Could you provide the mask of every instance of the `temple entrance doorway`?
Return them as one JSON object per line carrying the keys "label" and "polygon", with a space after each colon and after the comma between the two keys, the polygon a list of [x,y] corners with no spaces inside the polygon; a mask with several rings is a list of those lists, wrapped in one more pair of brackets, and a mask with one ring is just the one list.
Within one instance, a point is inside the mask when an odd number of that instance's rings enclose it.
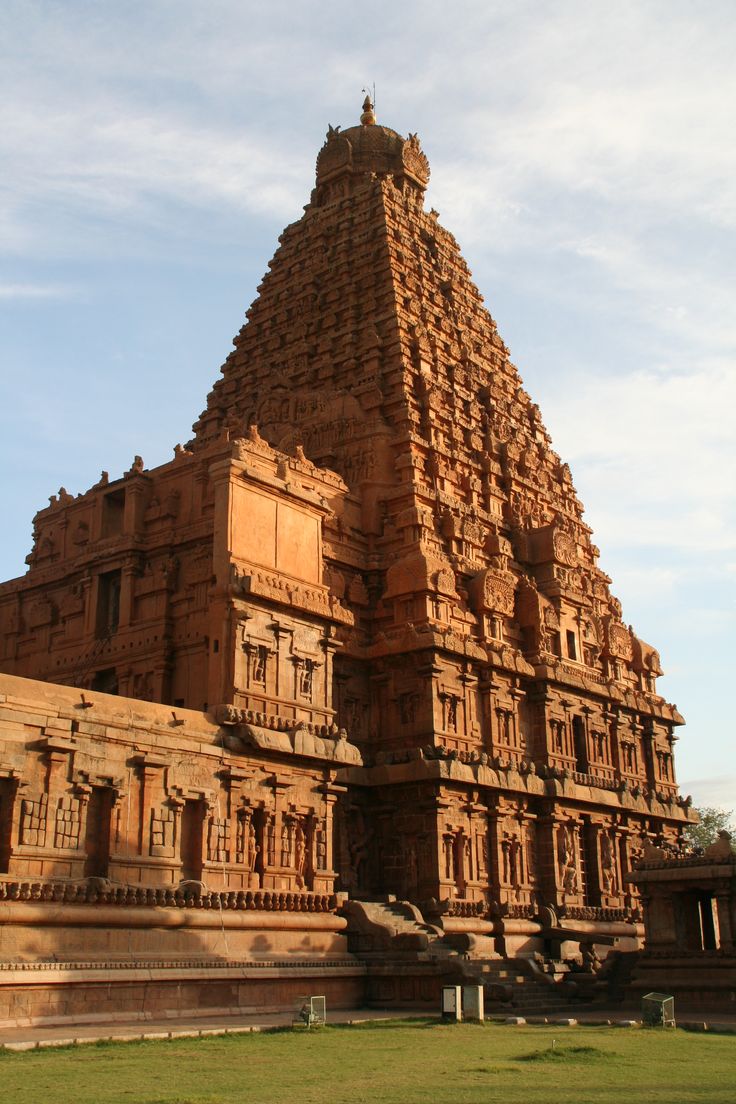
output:
{"label": "temple entrance doorway", "polygon": [[84,876],[106,878],[108,874],[110,845],[110,833],[113,797],[113,791],[108,787],[94,786],[89,796],[84,846],[85,852]]}
{"label": "temple entrance doorway", "polygon": [[198,800],[185,800],[182,811],[181,820],[181,861],[182,865],[181,876],[183,880],[201,881],[203,869],[203,847],[205,812],[204,801]]}
{"label": "temple entrance doorway", "polygon": [[14,780],[9,778],[0,779],[0,873],[7,873],[9,869],[13,815],[13,807],[15,795],[16,784]]}
{"label": "temple entrance doorway", "polygon": [[676,900],[678,926],[681,945],[687,950],[693,951],[718,949],[720,941],[713,895],[707,891],[696,890],[679,894]]}

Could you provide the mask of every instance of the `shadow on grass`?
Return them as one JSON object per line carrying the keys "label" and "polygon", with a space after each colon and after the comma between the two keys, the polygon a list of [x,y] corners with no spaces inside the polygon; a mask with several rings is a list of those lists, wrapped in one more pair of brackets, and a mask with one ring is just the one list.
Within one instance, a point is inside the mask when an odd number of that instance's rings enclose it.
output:
{"label": "shadow on grass", "polygon": [[522,1062],[550,1062],[561,1063],[595,1059],[608,1059],[614,1056],[591,1046],[557,1046],[553,1045],[548,1048],[531,1052],[525,1055],[519,1056],[514,1060]]}

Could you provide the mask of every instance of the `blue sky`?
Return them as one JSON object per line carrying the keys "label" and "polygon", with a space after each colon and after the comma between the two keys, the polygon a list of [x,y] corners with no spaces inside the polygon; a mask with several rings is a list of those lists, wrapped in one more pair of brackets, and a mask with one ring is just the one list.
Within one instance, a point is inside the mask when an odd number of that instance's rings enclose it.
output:
{"label": "blue sky", "polygon": [[678,745],[678,777],[697,803],[736,806],[736,765],[730,688],[735,639],[736,333],[736,147],[734,141],[736,6],[728,2],[534,2],[376,3],[208,1],[4,0],[0,9],[0,365],[4,534],[0,578],[23,573],[33,515],[62,484],[73,494],[89,488],[103,468],[117,477],[138,453],[153,467],[188,437],[284,227],[299,217],[313,183],[314,161],[328,124],[355,124],[365,84],[376,81],[379,122],[419,134],[433,170],[427,201],[455,236],[560,454],[567,460],[627,622],[660,650],[666,674],[659,687],[689,720]]}

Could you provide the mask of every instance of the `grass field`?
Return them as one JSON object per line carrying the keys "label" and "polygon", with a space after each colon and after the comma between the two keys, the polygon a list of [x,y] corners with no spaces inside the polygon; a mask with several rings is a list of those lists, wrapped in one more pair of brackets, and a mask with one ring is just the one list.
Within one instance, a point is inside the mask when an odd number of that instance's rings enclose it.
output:
{"label": "grass field", "polygon": [[0,1101],[12,1104],[241,1104],[480,1104],[674,1104],[705,1101],[732,1104],[736,1097],[736,1037],[660,1030],[589,1027],[528,1027],[497,1025],[444,1025],[417,1020],[316,1030],[88,1046],[19,1053],[0,1052]]}

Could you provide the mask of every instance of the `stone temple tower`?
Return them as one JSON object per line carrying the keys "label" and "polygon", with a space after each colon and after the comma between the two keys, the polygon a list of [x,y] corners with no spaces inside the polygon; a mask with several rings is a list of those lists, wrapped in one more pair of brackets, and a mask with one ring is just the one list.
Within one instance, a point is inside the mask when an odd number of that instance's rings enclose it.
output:
{"label": "stone temple tower", "polygon": [[[277,832],[296,832],[321,890],[338,889],[361,901],[396,894],[445,927],[489,938],[503,954],[542,949],[551,932],[635,940],[641,915],[627,873],[647,840],[674,845],[689,817],[673,774],[673,744],[680,714],[657,693],[660,656],[628,627],[603,571],[567,466],[557,454],[452,236],[423,204],[431,170],[418,140],[379,124],[367,98],[357,127],[330,127],[317,159],[315,187],[300,219],[287,227],[190,440],[167,465],[147,471],[139,457],[120,480],[104,480],[76,499],[63,492],[38,514],[28,575],[0,587],[5,672],[207,714],[235,763],[303,754],[308,731],[312,760],[325,759],[319,820],[306,821],[299,802],[273,813],[253,798],[253,868],[243,883],[234,843],[224,842],[209,860],[205,843],[195,873],[231,884],[299,888],[295,845],[277,847]],[[173,817],[169,844],[172,882],[184,872]],[[162,801],[199,801],[207,787],[180,786]],[[212,809],[206,804],[188,830],[189,847]],[[218,812],[222,841],[237,838]],[[148,847],[142,827],[135,846]]]}
{"label": "stone temple tower", "polygon": [[423,205],[430,169],[418,139],[377,124],[368,99],[358,127],[330,128],[317,160],[316,185],[303,217],[287,229],[195,431],[194,453],[231,426],[244,433],[253,423],[272,446],[340,473],[357,502],[359,523],[336,512],[325,520],[325,571],[332,593],[351,608],[355,623],[341,630],[334,668],[333,707],[370,764],[363,772],[345,832],[362,863],[345,875],[355,890],[392,892],[423,900],[491,902],[498,913],[521,921],[537,915],[540,901],[571,917],[623,917],[631,904],[622,881],[644,832],[673,833],[681,819],[673,768],[673,729],[682,719],[656,692],[659,655],[628,628],[602,569],[568,467],[553,450],[538,408],[527,393],[453,237]]}

